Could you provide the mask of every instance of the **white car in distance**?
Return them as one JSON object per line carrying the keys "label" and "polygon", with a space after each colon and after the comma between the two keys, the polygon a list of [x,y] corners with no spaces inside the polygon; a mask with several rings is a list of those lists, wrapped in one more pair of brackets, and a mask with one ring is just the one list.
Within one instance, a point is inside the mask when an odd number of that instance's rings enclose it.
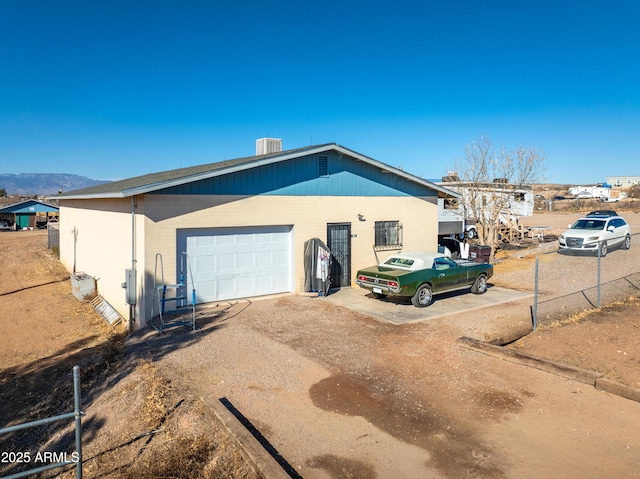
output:
{"label": "white car in distance", "polygon": [[576,251],[599,253],[601,257],[605,257],[609,249],[620,247],[624,249],[629,249],[631,244],[631,234],[630,227],[624,219],[611,210],[601,210],[592,212],[576,221],[572,226],[559,237],[559,247],[561,252]]}

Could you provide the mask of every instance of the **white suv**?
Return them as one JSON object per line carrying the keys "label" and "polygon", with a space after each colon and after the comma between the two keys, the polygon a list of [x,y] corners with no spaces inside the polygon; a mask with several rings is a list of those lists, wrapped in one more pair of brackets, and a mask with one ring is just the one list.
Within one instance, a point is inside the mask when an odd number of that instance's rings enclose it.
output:
{"label": "white suv", "polygon": [[586,216],[579,219],[566,231],[559,237],[559,245],[560,251],[590,251],[597,252],[599,246],[600,256],[605,256],[609,248],[618,247],[629,249],[631,242],[631,233],[630,228],[626,221],[612,210],[605,210],[591,212]]}

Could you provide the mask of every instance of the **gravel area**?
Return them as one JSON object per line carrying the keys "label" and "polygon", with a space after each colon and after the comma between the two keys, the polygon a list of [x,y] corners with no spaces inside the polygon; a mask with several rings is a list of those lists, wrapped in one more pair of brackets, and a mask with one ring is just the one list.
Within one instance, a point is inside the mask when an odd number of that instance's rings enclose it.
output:
{"label": "gravel area", "polygon": [[[535,291],[536,265],[536,257],[538,261],[538,306],[537,310],[539,325],[546,325],[562,316],[568,316],[578,311],[598,306],[598,284],[600,284],[600,306],[618,300],[622,300],[637,292],[640,287],[640,263],[637,252],[640,248],[640,213],[621,213],[631,226],[632,234],[632,245],[630,250],[615,249],[599,261],[596,255],[576,254],[557,254],[557,242],[542,245],[538,254],[530,254],[531,250],[521,252],[505,251],[498,255],[498,259],[508,257],[519,258],[518,262],[510,262],[507,268],[499,268],[500,274],[494,280],[495,284],[516,289],[531,291]],[[524,224],[550,225],[555,236],[561,234],[569,223],[580,217],[581,213],[566,215],[549,213],[523,219]]]}

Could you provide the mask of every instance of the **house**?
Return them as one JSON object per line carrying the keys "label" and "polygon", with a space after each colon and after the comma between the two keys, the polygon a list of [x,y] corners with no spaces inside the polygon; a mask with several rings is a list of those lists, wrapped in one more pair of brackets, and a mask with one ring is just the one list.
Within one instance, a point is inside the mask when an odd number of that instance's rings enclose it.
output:
{"label": "house", "polygon": [[0,219],[7,220],[13,225],[16,230],[41,228],[47,226],[50,220],[56,221],[58,217],[59,207],[41,200],[29,199],[0,208]]}
{"label": "house", "polygon": [[[72,272],[80,271],[99,278],[98,291],[124,317],[129,317],[130,328],[139,328],[151,319],[154,308],[154,288],[161,275],[164,283],[186,281],[198,304],[280,293],[304,293],[304,243],[313,238],[323,240],[331,251],[331,287],[351,286],[355,270],[374,263],[399,250],[437,250],[438,217],[437,198],[458,197],[457,193],[333,143],[283,151],[280,147],[269,146],[269,151],[255,156],[150,174],[56,195],[60,205],[60,260]],[[257,152],[266,151],[259,139]]]}
{"label": "house", "polygon": [[615,187],[629,187],[634,186],[640,184],[640,176],[607,176],[606,179],[606,183]]}

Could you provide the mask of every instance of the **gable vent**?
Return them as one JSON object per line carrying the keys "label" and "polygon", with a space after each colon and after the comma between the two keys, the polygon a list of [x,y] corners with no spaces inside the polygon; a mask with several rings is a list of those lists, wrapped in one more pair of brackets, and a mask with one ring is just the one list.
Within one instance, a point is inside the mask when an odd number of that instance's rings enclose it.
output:
{"label": "gable vent", "polygon": [[318,175],[321,176],[327,176],[328,174],[328,157],[326,156],[319,156],[318,159]]}

